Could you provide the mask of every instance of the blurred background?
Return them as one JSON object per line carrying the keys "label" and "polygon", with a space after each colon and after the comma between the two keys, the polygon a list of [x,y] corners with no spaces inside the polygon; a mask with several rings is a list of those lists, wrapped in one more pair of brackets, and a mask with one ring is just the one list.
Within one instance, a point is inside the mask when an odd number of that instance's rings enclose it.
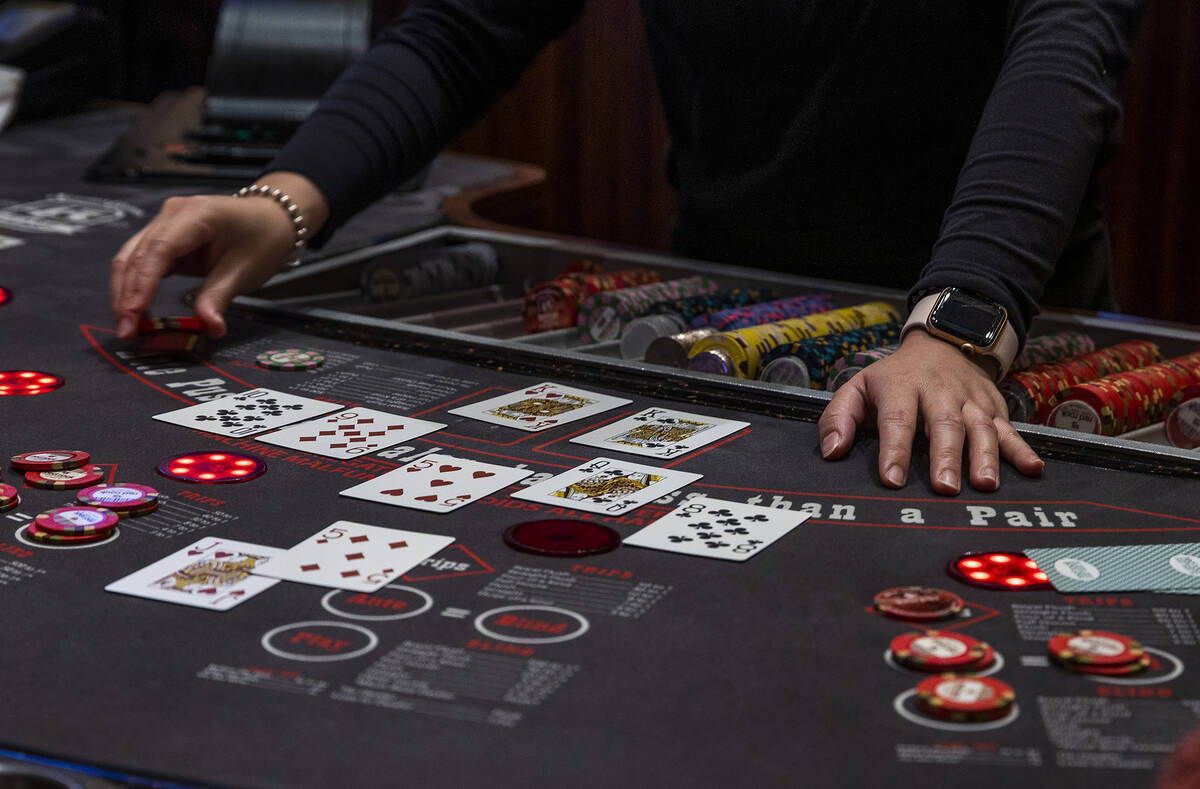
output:
{"label": "blurred background", "polygon": [[[536,229],[660,249],[666,249],[675,207],[663,173],[668,141],[642,31],[637,0],[591,0],[580,23],[540,55],[519,86],[453,146],[456,150],[527,162],[545,168],[548,178],[534,200],[523,202],[520,215],[502,218]],[[1200,3],[1195,0],[1149,0],[1131,68],[1123,81],[1124,141],[1105,173],[1103,188],[1112,233],[1119,302],[1127,313],[1200,324],[1200,231]],[[84,68],[89,83],[79,88],[92,96],[147,103],[162,91],[203,84],[221,1],[85,0],[79,3],[105,16],[105,58]],[[405,0],[373,0],[373,27],[377,28],[403,9]]]}

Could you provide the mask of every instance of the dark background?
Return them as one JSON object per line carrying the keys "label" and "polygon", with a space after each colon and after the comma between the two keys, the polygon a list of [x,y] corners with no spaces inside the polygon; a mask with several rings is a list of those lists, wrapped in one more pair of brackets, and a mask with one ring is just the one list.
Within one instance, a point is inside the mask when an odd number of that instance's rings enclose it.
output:
{"label": "dark background", "polygon": [[[582,22],[540,56],[519,86],[455,146],[459,150],[525,161],[547,169],[548,183],[525,213],[528,225],[538,229],[665,249],[673,216],[674,198],[662,175],[668,140],[649,63],[636,0],[592,0]],[[1193,0],[1149,0],[1132,67],[1124,82],[1125,113],[1124,143],[1104,175],[1105,200],[1112,227],[1118,297],[1126,312],[1200,324],[1198,261],[1200,245],[1193,227],[1200,214],[1200,4]],[[116,31],[114,67],[106,90],[112,97],[147,102],[162,90],[202,83],[220,0],[189,0],[185,4],[137,0],[92,0],[90,4],[110,15]],[[374,0],[376,27],[403,8],[405,0]]]}

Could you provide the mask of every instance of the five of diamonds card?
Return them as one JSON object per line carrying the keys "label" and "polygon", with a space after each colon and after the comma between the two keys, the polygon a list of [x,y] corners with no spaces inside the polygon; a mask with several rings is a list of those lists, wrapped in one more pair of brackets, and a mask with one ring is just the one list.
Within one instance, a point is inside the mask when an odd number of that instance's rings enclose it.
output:
{"label": "five of diamonds card", "polygon": [[512,494],[515,498],[579,510],[610,515],[624,514],[700,479],[703,475],[659,468],[608,458],[597,458],[573,469]]}
{"label": "five of diamonds card", "polygon": [[588,391],[547,382],[458,408],[450,409],[449,413],[532,432],[543,431],[559,425],[594,416],[621,405],[628,404],[632,400],[594,393]]}

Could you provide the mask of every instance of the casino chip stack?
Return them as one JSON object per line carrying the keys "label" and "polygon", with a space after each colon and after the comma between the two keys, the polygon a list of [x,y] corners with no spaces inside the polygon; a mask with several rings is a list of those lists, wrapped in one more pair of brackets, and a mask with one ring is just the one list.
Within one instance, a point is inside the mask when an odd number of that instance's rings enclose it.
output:
{"label": "casino chip stack", "polygon": [[103,466],[89,465],[73,469],[42,471],[27,471],[24,478],[28,484],[35,487],[54,490],[75,489],[86,487],[100,482],[106,476]]}
{"label": "casino chip stack", "polygon": [[1114,436],[1162,421],[1165,410],[1176,393],[1200,381],[1200,352],[1118,373],[1070,387],[1057,394],[1058,403],[1047,417],[1047,424],[1055,427]]}
{"label": "casino chip stack", "polygon": [[874,605],[877,611],[889,617],[905,620],[928,621],[943,620],[954,616],[965,607],[962,598],[951,592],[937,588],[916,586],[905,586],[887,589],[876,594],[874,598]]}
{"label": "casino chip stack", "polygon": [[916,688],[917,708],[926,716],[959,723],[974,723],[997,720],[1005,717],[1011,713],[1015,700],[1015,691],[1008,684],[994,678],[946,673],[923,680]]}
{"label": "casino chip stack", "polygon": [[526,293],[524,301],[524,322],[527,333],[535,333],[577,326],[580,305],[590,296],[600,292],[632,287],[660,281],[659,275],[650,269],[630,269],[609,273],[579,271],[577,264],[553,280],[535,285]]}
{"label": "casino chip stack", "polygon": [[763,355],[759,380],[803,388],[824,389],[835,373],[835,364],[851,354],[898,342],[903,325],[895,321],[833,334],[818,336],[776,347]]}
{"label": "casino chip stack", "polygon": [[833,375],[828,379],[826,387],[830,391],[835,391],[843,385],[864,368],[891,355],[900,347],[896,345],[887,345],[856,352],[851,356],[843,357],[835,362]]}
{"label": "casino chip stack", "polygon": [[1192,384],[1178,391],[1171,397],[1164,420],[1165,435],[1173,446],[1186,449],[1195,449],[1200,447],[1200,384]]}
{"label": "casino chip stack", "polygon": [[579,305],[577,320],[577,335],[580,342],[584,344],[618,340],[629,323],[645,314],[650,307],[663,300],[713,293],[719,288],[709,277],[697,276],[663,282],[655,282],[628,288],[601,292],[590,296]]}
{"label": "casino chip stack", "polygon": [[96,485],[80,490],[76,495],[76,500],[81,505],[104,508],[113,512],[121,519],[143,516],[154,511],[158,508],[158,491],[152,487],[130,483],[117,483]]}
{"label": "casino chip stack", "polygon": [[304,371],[316,369],[323,365],[325,358],[320,352],[291,348],[290,349],[270,350],[257,354],[256,363],[259,367],[270,370],[283,371]]}
{"label": "casino chip stack", "polygon": [[1095,342],[1090,336],[1073,330],[1059,332],[1027,338],[1025,347],[1012,364],[1011,371],[1017,371],[1027,369],[1036,365],[1051,363],[1062,359],[1092,352],[1095,350]]}
{"label": "casino chip stack", "polygon": [[13,456],[10,461],[14,469],[25,471],[52,471],[74,469],[82,467],[90,461],[89,452],[77,450],[41,450],[39,451],[23,453]]}
{"label": "casino chip stack", "polygon": [[118,515],[108,509],[90,506],[68,506],[49,510],[38,515],[26,529],[27,535],[34,541],[62,547],[88,544],[104,540],[113,535],[119,520]]}
{"label": "casino chip stack", "polygon": [[1152,660],[1140,643],[1133,639],[1114,632],[1085,629],[1057,634],[1048,641],[1048,652],[1057,665],[1073,673],[1103,676],[1122,676],[1140,673],[1150,667]]}
{"label": "casino chip stack", "polygon": [[945,631],[928,630],[902,634],[893,639],[890,646],[892,659],[898,664],[917,671],[939,673],[951,671],[958,672],[973,672],[985,670],[995,663],[995,652],[988,644],[960,633]]}
{"label": "casino chip stack", "polygon": [[202,350],[204,339],[204,327],[201,320],[193,316],[179,316],[175,317],[144,317],[137,323],[137,344],[141,349],[165,352],[182,352]]}
{"label": "casino chip stack", "polygon": [[20,502],[20,498],[18,490],[14,486],[4,483],[0,483],[0,512],[6,512],[13,509],[18,506]]}

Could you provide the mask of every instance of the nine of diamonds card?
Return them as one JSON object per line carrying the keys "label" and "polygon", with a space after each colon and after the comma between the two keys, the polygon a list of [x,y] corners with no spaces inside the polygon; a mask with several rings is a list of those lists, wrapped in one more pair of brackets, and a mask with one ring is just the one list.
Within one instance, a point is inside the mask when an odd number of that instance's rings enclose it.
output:
{"label": "nine of diamonds card", "polygon": [[745,561],[785,535],[809,517],[810,513],[719,500],[701,496],[689,499],[672,511],[624,540],[623,544],[667,551],[734,561]]}
{"label": "nine of diamonds card", "polygon": [[673,458],[717,441],[749,426],[748,422],[717,418],[668,409],[653,407],[633,415],[574,438],[572,442],[610,450],[663,458]]}
{"label": "nine of diamonds card", "polygon": [[347,459],[375,452],[379,450],[445,428],[443,424],[399,416],[368,408],[353,408],[306,422],[287,427],[260,438],[265,443],[302,450],[332,458]]}
{"label": "nine of diamonds card", "polygon": [[597,458],[571,470],[512,494],[515,498],[597,513],[616,515],[628,512],[700,479],[703,475],[642,465],[609,458]]}
{"label": "nine of diamonds card", "polygon": [[450,410],[449,413],[532,432],[546,430],[558,425],[584,419],[631,402],[629,399],[614,397],[546,382],[486,400]]}

